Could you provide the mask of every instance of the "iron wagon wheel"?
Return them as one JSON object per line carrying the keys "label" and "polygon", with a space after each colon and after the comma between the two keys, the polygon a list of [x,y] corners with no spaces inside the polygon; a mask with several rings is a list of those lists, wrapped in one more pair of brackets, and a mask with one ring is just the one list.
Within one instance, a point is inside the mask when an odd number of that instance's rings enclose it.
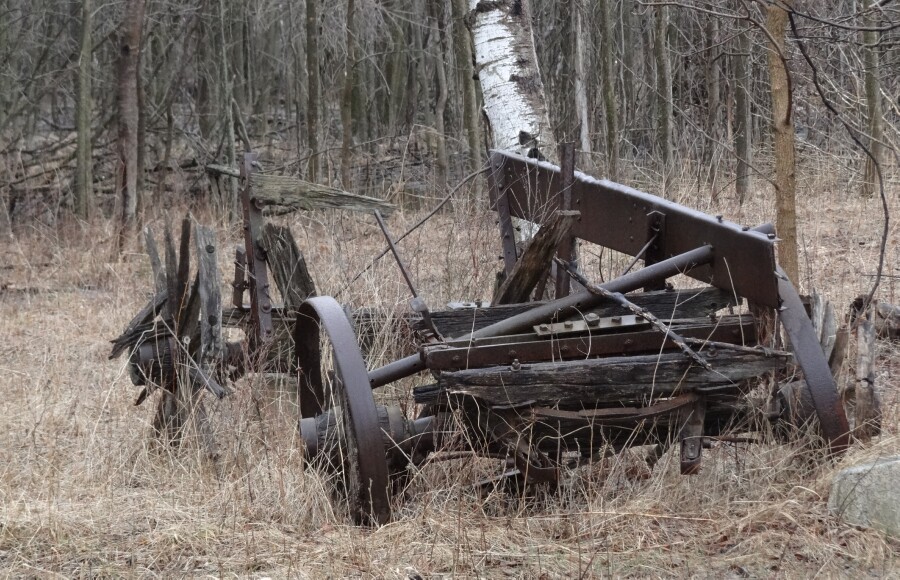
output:
{"label": "iron wagon wheel", "polygon": [[[323,435],[317,438],[316,462],[334,477],[335,489],[346,504],[351,515],[358,524],[385,524],[391,517],[388,464],[376,407],[366,367],[351,326],[341,306],[332,297],[322,296],[309,299],[299,308],[294,333],[297,362],[300,369],[299,393],[302,430],[305,422],[326,422],[326,427],[317,431]],[[330,351],[323,352],[322,344],[330,341]]]}

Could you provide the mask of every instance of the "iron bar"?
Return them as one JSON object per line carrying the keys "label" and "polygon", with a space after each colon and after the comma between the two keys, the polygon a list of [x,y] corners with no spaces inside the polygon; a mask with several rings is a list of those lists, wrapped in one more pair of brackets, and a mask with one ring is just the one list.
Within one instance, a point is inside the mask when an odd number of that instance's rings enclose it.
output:
{"label": "iron bar", "polygon": [[[485,338],[514,333],[556,316],[564,316],[577,311],[590,309],[606,300],[605,296],[599,296],[583,290],[490,325],[459,339],[476,338]],[[607,291],[625,293],[639,288],[652,281],[673,276],[712,261],[714,256],[713,246],[704,245],[606,283],[601,286]],[[417,353],[368,372],[371,388],[376,388],[424,370],[426,366],[421,354]]]}

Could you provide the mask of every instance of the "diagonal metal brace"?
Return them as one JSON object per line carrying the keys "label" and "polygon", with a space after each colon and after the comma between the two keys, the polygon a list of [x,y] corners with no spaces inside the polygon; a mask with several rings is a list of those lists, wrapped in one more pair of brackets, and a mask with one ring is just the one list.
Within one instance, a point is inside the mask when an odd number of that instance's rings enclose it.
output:
{"label": "diagonal metal brace", "polygon": [[683,338],[672,330],[649,311],[630,301],[621,293],[609,291],[601,286],[591,283],[568,264],[558,258],[554,258],[559,267],[563,268],[572,278],[585,287],[590,293],[604,297],[626,308],[639,317],[645,320],[673,341],[682,351],[696,363],[709,371],[714,371],[709,362],[692,349]]}

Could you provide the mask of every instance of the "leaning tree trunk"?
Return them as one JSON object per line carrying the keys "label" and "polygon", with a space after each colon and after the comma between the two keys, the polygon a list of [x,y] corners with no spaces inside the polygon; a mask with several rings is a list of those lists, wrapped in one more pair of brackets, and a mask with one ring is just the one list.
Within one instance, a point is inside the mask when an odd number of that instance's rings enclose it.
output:
{"label": "leaning tree trunk", "polygon": [[476,69],[482,88],[485,112],[489,126],[490,141],[495,148],[507,150],[532,157],[554,159],[556,155],[552,130],[549,122],[541,77],[538,67],[531,27],[531,10],[529,0],[499,0],[495,1],[469,0],[469,20],[474,43]]}
{"label": "leaning tree trunk", "polygon": [[[138,71],[140,55],[140,44],[145,4],[143,0],[127,0],[121,28],[118,79],[118,157],[117,185],[122,201],[122,233],[131,228],[135,221],[138,202],[138,121],[139,113],[138,90]],[[120,236],[120,248],[123,240]]]}
{"label": "leaning tree trunk", "polygon": [[[778,257],[779,263],[787,275],[795,284],[799,283],[796,204],[795,195],[796,186],[795,163],[795,137],[792,119],[792,91],[785,56],[785,35],[788,13],[776,4],[768,6],[768,10],[766,27],[770,38],[776,45],[770,46],[769,59],[771,82],[775,161],[776,229],[781,241],[778,247]],[[785,0],[785,6],[792,7],[792,1]]]}

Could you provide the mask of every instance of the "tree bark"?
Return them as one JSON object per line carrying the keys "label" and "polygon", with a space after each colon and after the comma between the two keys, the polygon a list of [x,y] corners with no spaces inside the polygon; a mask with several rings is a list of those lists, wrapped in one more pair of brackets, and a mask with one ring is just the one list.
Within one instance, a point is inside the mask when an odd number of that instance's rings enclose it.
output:
{"label": "tree bark", "polygon": [[657,73],[657,136],[661,152],[662,170],[662,192],[664,197],[668,197],[671,183],[674,159],[674,153],[672,137],[673,105],[671,71],[671,63],[669,58],[667,36],[669,24],[668,7],[664,6],[657,6],[655,22],[655,57]]}
{"label": "tree bark", "polygon": [[543,86],[535,52],[531,26],[530,2],[526,0],[501,0],[493,2],[469,0],[469,17],[475,52],[476,71],[481,82],[485,111],[490,127],[491,141],[494,147],[537,158],[555,159],[556,154],[552,131],[548,118]]}
{"label": "tree bark", "polygon": [[456,65],[459,72],[459,78],[462,95],[462,120],[468,148],[469,169],[474,172],[480,166],[483,154],[479,123],[478,103],[475,84],[471,40],[465,27],[464,20],[466,12],[466,0],[451,0],[454,35],[454,48]]}
{"label": "tree bark", "polygon": [[750,75],[748,65],[749,59],[750,45],[748,33],[744,31],[737,36],[737,53],[732,57],[734,72],[734,86],[735,106],[734,125],[735,153],[737,157],[735,187],[738,200],[741,205],[745,200],[751,184],[749,166],[752,162],[751,125],[749,90]]}
{"label": "tree bark", "polygon": [[341,157],[341,170],[342,184],[345,190],[351,190],[351,159],[353,143],[352,107],[356,53],[355,49],[356,41],[356,13],[355,0],[347,0],[346,29],[346,36],[345,40],[346,54],[344,66],[344,81],[341,102],[342,142]]}
{"label": "tree bark", "polygon": [[91,80],[92,45],[92,7],[91,0],[82,0],[79,61],[77,77],[77,106],[76,115],[77,147],[74,201],[74,212],[80,219],[88,220],[92,193],[92,150],[91,127],[92,111]]}
{"label": "tree bark", "polygon": [[[876,166],[882,160],[883,116],[881,101],[881,88],[879,78],[879,58],[878,49],[879,33],[874,30],[866,30],[862,33],[865,75],[866,111],[869,138],[868,147],[871,157],[866,156],[865,171],[862,192],[865,197],[871,196],[878,190],[879,184]],[[862,0],[863,9],[866,13],[862,22],[870,28],[876,24],[870,13],[875,3],[874,0]]]}
{"label": "tree bark", "polygon": [[602,31],[601,49],[602,57],[601,67],[603,99],[606,122],[606,146],[607,172],[608,178],[614,181],[618,181],[618,114],[615,96],[615,64],[614,57],[615,43],[613,35],[612,17],[610,4],[610,0],[601,0],[599,7]]}
{"label": "tree bark", "polygon": [[[227,165],[237,164],[237,158],[235,144],[235,128],[234,115],[232,103],[233,99],[233,76],[229,67],[227,53],[227,42],[225,32],[225,0],[219,0],[219,23],[220,47],[221,102],[220,109],[225,115],[224,137]],[[223,205],[230,220],[234,220],[239,214],[237,200],[237,181],[232,178],[226,178],[227,185]]]}
{"label": "tree bark", "polygon": [[[131,228],[135,222],[138,203],[138,126],[139,122],[138,71],[140,60],[140,44],[145,6],[144,0],[128,0],[120,30],[118,78],[118,160],[117,185],[122,202],[122,233]],[[120,237],[120,247],[123,240]]]}
{"label": "tree bark", "polygon": [[705,30],[705,41],[706,57],[704,70],[706,83],[707,96],[706,141],[704,163],[708,168],[711,183],[715,183],[715,168],[718,156],[718,143],[719,129],[720,83],[718,57],[720,53],[718,44],[719,28],[718,17],[708,14]]}
{"label": "tree bark", "polygon": [[[799,282],[799,269],[797,236],[795,154],[795,137],[792,119],[792,92],[789,73],[786,66],[785,33],[788,15],[786,11],[777,4],[771,4],[767,9],[767,21],[766,25],[770,39],[774,40],[775,46],[770,46],[769,57],[773,119],[775,164],[776,224],[776,230],[781,241],[778,247],[778,257],[779,263],[787,275],[795,284]],[[785,5],[792,8],[793,0],[785,0]]]}
{"label": "tree bark", "polygon": [[440,3],[429,3],[434,13],[434,18],[438,34],[438,41],[435,45],[436,55],[434,62],[437,81],[437,93],[434,114],[436,141],[436,161],[438,188],[443,189],[447,184],[447,179],[449,162],[446,149],[445,136],[444,116],[448,97],[448,87],[445,63],[445,56],[447,52],[446,25],[444,5]]}
{"label": "tree bark", "polygon": [[319,147],[319,110],[318,106],[320,89],[319,84],[319,27],[316,3],[319,0],[306,0],[306,55],[308,82],[307,93],[307,117],[308,121],[307,136],[307,142],[310,153],[308,164],[309,181],[314,182],[318,181],[320,160],[317,154]]}

